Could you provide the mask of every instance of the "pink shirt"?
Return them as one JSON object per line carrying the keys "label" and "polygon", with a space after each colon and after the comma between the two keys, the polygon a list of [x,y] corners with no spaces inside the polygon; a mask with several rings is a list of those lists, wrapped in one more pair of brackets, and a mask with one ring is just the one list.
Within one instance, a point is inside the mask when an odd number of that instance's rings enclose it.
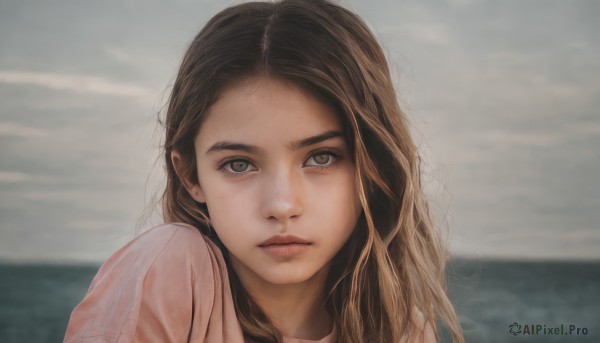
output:
{"label": "pink shirt", "polygon": [[[68,343],[95,342],[146,342],[177,342],[240,343],[245,342],[235,312],[225,261],[218,247],[191,225],[176,223],[160,225],[141,234],[116,252],[104,263],[93,280],[83,300],[76,306],[71,315],[64,342]],[[336,341],[335,330],[319,341],[297,339],[284,337],[284,343],[332,343]]]}

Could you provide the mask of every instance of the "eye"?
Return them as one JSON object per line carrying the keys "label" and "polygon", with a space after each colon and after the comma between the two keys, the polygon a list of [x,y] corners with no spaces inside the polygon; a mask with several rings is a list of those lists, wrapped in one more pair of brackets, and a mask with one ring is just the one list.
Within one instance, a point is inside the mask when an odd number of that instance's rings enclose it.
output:
{"label": "eye", "polygon": [[314,154],[307,160],[306,165],[311,166],[322,167],[326,167],[332,164],[337,160],[337,157],[334,153],[330,152],[319,152]]}
{"label": "eye", "polygon": [[240,159],[236,160],[228,161],[222,165],[222,168],[231,173],[236,174],[242,174],[249,171],[252,171],[253,169],[249,167],[253,166],[249,161]]}

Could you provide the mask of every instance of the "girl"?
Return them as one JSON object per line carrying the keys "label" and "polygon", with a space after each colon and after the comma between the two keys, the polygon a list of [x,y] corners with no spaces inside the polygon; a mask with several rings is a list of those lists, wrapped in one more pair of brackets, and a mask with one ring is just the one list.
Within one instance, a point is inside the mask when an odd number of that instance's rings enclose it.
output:
{"label": "girl", "polygon": [[436,342],[436,320],[443,320],[455,342],[463,342],[460,325],[444,288],[444,268],[446,255],[434,230],[420,183],[418,156],[397,101],[384,54],[370,31],[356,14],[325,0],[286,0],[274,3],[256,2],[229,7],[212,18],[194,39],[183,60],[171,94],[165,122],[166,132],[164,151],[168,180],[162,200],[165,224],[140,235],[109,258],[100,269],[82,302],[73,310],[64,342]]}

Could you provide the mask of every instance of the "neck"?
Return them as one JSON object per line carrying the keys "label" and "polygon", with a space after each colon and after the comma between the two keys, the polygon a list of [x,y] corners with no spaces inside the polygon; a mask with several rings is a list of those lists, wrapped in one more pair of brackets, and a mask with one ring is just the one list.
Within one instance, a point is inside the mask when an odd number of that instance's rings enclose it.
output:
{"label": "neck", "polygon": [[309,279],[301,283],[289,284],[273,284],[251,273],[233,258],[232,266],[245,289],[251,295],[253,299],[263,310],[282,333],[286,337],[309,340],[319,340],[331,332],[332,320],[325,307],[324,287],[329,267],[325,266]]}

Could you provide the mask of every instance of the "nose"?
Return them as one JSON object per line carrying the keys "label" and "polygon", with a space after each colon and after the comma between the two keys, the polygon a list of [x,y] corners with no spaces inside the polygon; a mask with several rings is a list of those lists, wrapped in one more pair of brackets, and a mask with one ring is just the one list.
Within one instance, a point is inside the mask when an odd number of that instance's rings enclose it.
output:
{"label": "nose", "polygon": [[297,218],[303,213],[303,195],[302,178],[299,171],[293,170],[295,168],[281,167],[266,177],[264,181],[263,196],[261,207],[263,216],[269,220],[277,221],[283,223]]}

